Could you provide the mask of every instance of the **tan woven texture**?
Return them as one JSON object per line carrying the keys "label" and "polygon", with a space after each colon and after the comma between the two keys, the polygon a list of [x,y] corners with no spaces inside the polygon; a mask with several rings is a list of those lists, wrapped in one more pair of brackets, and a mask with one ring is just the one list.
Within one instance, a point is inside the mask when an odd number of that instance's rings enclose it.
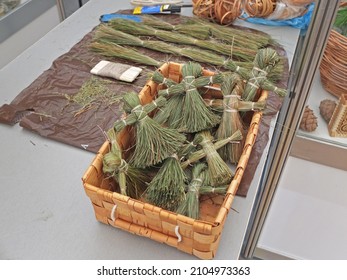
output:
{"label": "tan woven texture", "polygon": [[329,122],[328,127],[330,136],[335,137],[347,137],[347,94],[341,94],[339,101],[337,105]]}
{"label": "tan woven texture", "polygon": [[[211,259],[215,257],[227,215],[230,209],[251,153],[252,148],[258,133],[258,127],[262,113],[255,112],[252,118],[242,154],[237,167],[234,178],[229,186],[225,196],[213,195],[202,197],[200,208],[200,219],[197,220],[162,209],[140,200],[136,200],[118,193],[110,191],[111,187],[111,181],[105,177],[102,171],[102,164],[103,156],[108,152],[110,147],[109,143],[105,142],[82,178],[85,191],[93,206],[96,218],[99,221],[135,234],[146,237],[171,246],[202,259]],[[158,90],[158,85],[150,80],[139,94],[143,104],[151,102]],[[182,65],[174,63],[166,63],[161,69],[163,75],[177,81],[181,79],[180,69]],[[123,130],[118,140],[123,149],[127,147],[131,137],[127,130]],[[211,90],[210,95],[221,98],[220,91]],[[258,100],[263,100],[267,98],[267,92],[263,92]],[[204,75],[212,75],[212,72],[205,71]]]}
{"label": "tan woven texture", "polygon": [[[320,65],[320,69],[321,81],[323,86],[325,90],[337,97],[347,92],[347,66],[346,62],[347,42],[347,37],[340,34],[333,29],[330,34],[324,54]],[[340,8],[341,7],[347,6],[347,2],[345,2],[340,4]]]}

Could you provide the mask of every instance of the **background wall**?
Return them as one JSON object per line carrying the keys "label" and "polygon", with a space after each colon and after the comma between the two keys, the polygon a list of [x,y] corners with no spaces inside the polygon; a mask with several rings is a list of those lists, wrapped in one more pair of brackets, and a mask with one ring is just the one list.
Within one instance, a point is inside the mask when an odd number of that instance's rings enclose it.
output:
{"label": "background wall", "polygon": [[[25,25],[20,29],[14,33],[4,41],[0,42],[0,69],[2,68],[16,57],[26,49],[37,41],[52,29],[59,24],[62,19],[62,16],[56,4],[49,9],[44,12],[40,15]],[[80,6],[80,0],[61,0],[65,17],[69,16],[77,10]],[[81,3],[84,4],[90,0],[81,0]],[[3,23],[0,18],[0,24],[5,24],[4,21]],[[12,26],[5,26],[5,28],[12,28]],[[23,3],[27,1],[29,0],[23,0]]]}
{"label": "background wall", "polygon": [[0,69],[2,68],[27,48],[33,44],[37,41],[48,32],[60,23],[59,13],[56,5],[55,5],[43,13],[19,30],[13,34],[4,41],[0,43]]}

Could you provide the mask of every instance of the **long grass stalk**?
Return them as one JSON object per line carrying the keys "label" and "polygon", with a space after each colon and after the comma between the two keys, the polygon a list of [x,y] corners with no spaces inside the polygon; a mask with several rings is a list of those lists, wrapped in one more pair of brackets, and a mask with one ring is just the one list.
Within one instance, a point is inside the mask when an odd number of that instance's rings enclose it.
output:
{"label": "long grass stalk", "polygon": [[130,163],[136,167],[143,168],[155,165],[161,162],[165,159],[179,150],[185,140],[185,136],[174,129],[163,127],[147,115],[151,112],[161,106],[165,105],[167,99],[160,97],[144,106],[140,105],[140,101],[138,96],[135,92],[131,92],[122,97],[126,99],[132,99],[135,101],[125,101],[129,104],[135,104],[136,99],[137,105],[132,110],[132,112],[124,119],[116,121],[114,125],[116,131],[119,132],[126,126],[130,125],[134,125],[136,130],[136,143],[134,152],[130,159]]}

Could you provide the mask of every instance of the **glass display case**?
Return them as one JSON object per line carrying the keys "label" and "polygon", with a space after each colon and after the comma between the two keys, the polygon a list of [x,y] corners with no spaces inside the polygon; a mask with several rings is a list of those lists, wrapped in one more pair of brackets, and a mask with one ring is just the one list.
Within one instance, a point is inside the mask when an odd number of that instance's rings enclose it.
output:
{"label": "glass display case", "polygon": [[[243,249],[243,254],[245,258],[279,259],[327,259],[346,258],[345,239],[340,233],[347,231],[341,220],[347,213],[347,190],[344,185],[347,177],[347,139],[342,137],[332,137],[329,133],[328,124],[323,118],[319,109],[321,100],[329,99],[339,104],[339,99],[327,92],[321,84],[319,66],[341,1],[317,1],[307,33],[303,35],[297,47],[290,76],[289,95],[286,99],[277,119],[266,166],[258,193],[258,202],[252,213],[252,220],[249,226]],[[305,131],[300,127],[300,123],[306,116],[305,107],[311,109],[311,116],[318,125],[314,131]],[[345,53],[340,53],[341,59],[345,59]]]}

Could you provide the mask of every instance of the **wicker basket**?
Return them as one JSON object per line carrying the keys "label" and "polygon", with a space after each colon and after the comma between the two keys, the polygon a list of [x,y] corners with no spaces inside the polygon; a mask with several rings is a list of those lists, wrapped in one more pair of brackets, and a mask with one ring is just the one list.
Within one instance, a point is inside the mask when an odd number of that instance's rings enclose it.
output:
{"label": "wicker basket", "polygon": [[[201,202],[200,211],[200,219],[197,220],[165,210],[142,201],[130,198],[119,193],[110,191],[110,181],[103,175],[102,166],[103,157],[110,149],[109,142],[105,142],[82,178],[84,188],[93,205],[96,218],[99,221],[135,234],[146,237],[171,246],[202,259],[211,259],[215,256],[225,221],[246,167],[256,138],[262,113],[255,112],[252,118],[243,152],[238,164],[235,175],[229,187],[225,196],[213,195]],[[150,80],[140,93],[140,98],[143,104],[151,102],[158,90],[158,85]],[[182,65],[174,63],[166,63],[161,69],[163,75],[177,81],[181,79],[180,69]],[[119,144],[125,149],[132,138],[127,130],[123,130],[119,139]],[[211,90],[210,95],[221,98],[221,91]],[[263,92],[258,100],[265,100],[268,92]],[[204,75],[212,75],[212,72],[205,71]]]}
{"label": "wicker basket", "polygon": [[[347,68],[346,55],[347,49],[347,37],[340,34],[333,29],[330,34],[324,54],[320,65],[320,69],[321,81],[323,86],[325,90],[337,97],[347,92]],[[340,8],[341,7],[347,6],[347,2],[345,2],[340,4]]]}

